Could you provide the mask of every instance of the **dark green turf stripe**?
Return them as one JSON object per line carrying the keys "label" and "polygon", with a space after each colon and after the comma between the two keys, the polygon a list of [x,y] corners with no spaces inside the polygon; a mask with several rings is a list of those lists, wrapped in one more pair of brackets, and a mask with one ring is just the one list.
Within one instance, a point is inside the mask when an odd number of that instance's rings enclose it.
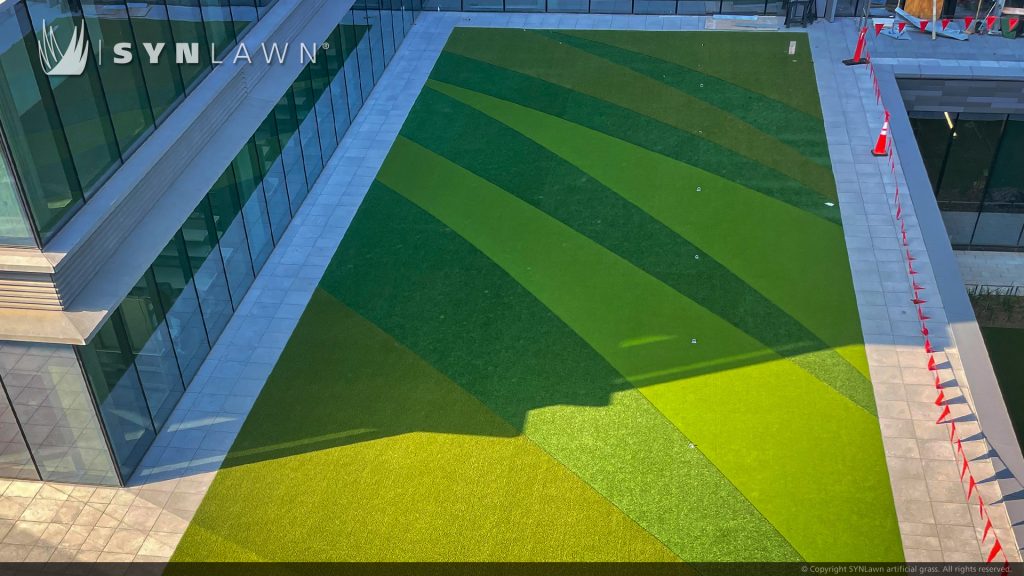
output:
{"label": "dark green turf stripe", "polygon": [[445,50],[533,76],[628,108],[719,144],[783,173],[813,189],[823,196],[835,196],[834,179],[829,168],[815,163],[771,136],[752,127],[735,116],[627,68],[597,57],[564,43],[560,43],[530,31],[456,28],[446,45]]}
{"label": "dark green turf stripe", "polygon": [[709,75],[638,52],[618,47],[599,41],[576,36],[572,32],[540,31],[538,33],[571,45],[614,63],[624,66],[655,80],[682,91],[715,107],[736,116],[752,126],[800,152],[804,156],[822,166],[831,167],[822,119],[806,114],[783,103]]}
{"label": "dark green turf stripe", "polygon": [[[840,390],[870,390],[870,382],[814,334],[703,251],[585,173],[523,135],[475,109],[427,87],[423,90],[402,130],[401,134],[542,210],[633,263],[779,353],[787,357],[824,382],[828,382]],[[480,142],[500,142],[502,147],[481,153]],[[810,352],[819,352],[812,356],[802,356]]]}
{"label": "dark green turf stripe", "polygon": [[686,438],[585,342],[511,277],[448,227],[379,183],[374,183],[320,285],[471,393],[569,468],[685,560],[757,559],[794,561],[799,555],[701,453],[688,447]]}
{"label": "dark green turf stripe", "polygon": [[633,111],[545,81],[479,61],[443,51],[430,78],[467,88],[555,115],[730,179],[738,183],[835,223],[842,223],[838,209],[826,206],[821,195],[786,175],[719,145]]}

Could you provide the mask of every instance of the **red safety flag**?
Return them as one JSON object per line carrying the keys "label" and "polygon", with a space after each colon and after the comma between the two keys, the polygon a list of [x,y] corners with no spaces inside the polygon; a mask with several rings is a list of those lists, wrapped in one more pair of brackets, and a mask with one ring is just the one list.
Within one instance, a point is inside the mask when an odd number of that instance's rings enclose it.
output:
{"label": "red safety flag", "polygon": [[995,543],[992,548],[987,558],[987,562],[992,562],[1001,551],[1002,547],[998,537],[995,538]]}
{"label": "red safety flag", "polygon": [[[908,248],[908,250],[906,250],[907,260],[910,261],[914,261],[917,259],[911,253]],[[917,289],[924,289],[922,288],[914,288]]]}
{"label": "red safety flag", "polygon": [[941,384],[941,380],[938,374],[936,374],[935,377],[934,382],[934,386],[937,390],[942,388]]}
{"label": "red safety flag", "polygon": [[962,446],[962,441],[959,437],[956,440],[956,445],[957,451],[959,454],[964,455],[966,460],[966,456],[964,454]]}
{"label": "red safety flag", "polygon": [[925,314],[920,306],[918,306],[918,312],[919,320],[923,322],[923,321],[928,320],[931,318]]}
{"label": "red safety flag", "polygon": [[928,338],[927,339],[926,337],[924,346],[926,353],[930,354],[934,353],[934,350]]}
{"label": "red safety flag", "polygon": [[927,302],[926,300],[915,297],[912,301],[915,304],[922,304]]}
{"label": "red safety flag", "polygon": [[919,274],[919,272],[913,268],[913,267],[912,263],[908,263],[908,273],[911,275],[915,275]]}
{"label": "red safety flag", "polygon": [[929,371],[936,371],[938,370],[937,366],[936,361],[933,355],[930,355],[928,360],[927,367]]}
{"label": "red safety flag", "polygon": [[950,413],[950,408],[947,404],[944,408],[936,422],[937,424],[942,423],[942,422]]}
{"label": "red safety flag", "polygon": [[[952,440],[956,433],[956,425],[955,421],[951,421],[953,422],[950,422],[950,439],[952,442]],[[935,377],[938,378],[938,376]]]}
{"label": "red safety flag", "polygon": [[983,532],[983,541],[987,539],[988,534],[992,528],[992,524],[990,519],[987,519],[986,522]]}
{"label": "red safety flag", "polygon": [[907,247],[908,245],[907,235],[906,230],[902,231],[902,240],[903,246]]}
{"label": "red safety flag", "polygon": [[884,23],[874,23],[874,28],[876,36],[878,36],[884,27]]}
{"label": "red safety flag", "polygon": [[940,391],[934,403],[938,406],[942,406],[944,404],[942,404],[945,398],[944,395],[944,391],[940,390]]}
{"label": "red safety flag", "polygon": [[926,31],[929,21],[927,20],[921,20],[919,25],[922,32]]}
{"label": "red safety flag", "polygon": [[970,28],[972,23],[973,23],[974,17],[973,17],[968,16],[964,18],[965,26],[965,28],[969,29]]}
{"label": "red safety flag", "polygon": [[985,518],[989,515],[985,512],[984,503],[980,495],[980,493],[978,497],[979,513],[979,518]]}
{"label": "red safety flag", "polygon": [[990,31],[994,26],[994,24],[996,20],[996,16],[987,16],[986,19],[986,24]]}
{"label": "red safety flag", "polygon": [[897,202],[896,211],[896,219],[901,219],[902,215],[902,208],[901,204]]}
{"label": "red safety flag", "polygon": [[976,486],[976,482],[973,476],[973,474],[972,473],[969,477],[969,485],[967,497],[969,500],[974,490]]}
{"label": "red safety flag", "polygon": [[968,461],[965,456],[962,467],[962,469],[960,475],[960,480],[962,481],[968,469]]}
{"label": "red safety flag", "polygon": [[922,327],[921,331],[922,335],[926,337],[929,336],[929,330],[926,325],[922,325]]}
{"label": "red safety flag", "polygon": [[[914,281],[912,286],[914,291],[920,291],[925,289],[924,287],[920,285],[915,281]],[[908,257],[909,257],[909,253],[908,252]],[[910,259],[914,259],[912,258],[910,258]]]}
{"label": "red safety flag", "polygon": [[906,24],[905,22],[899,22],[898,25],[898,29],[899,33],[902,33],[904,31]]}

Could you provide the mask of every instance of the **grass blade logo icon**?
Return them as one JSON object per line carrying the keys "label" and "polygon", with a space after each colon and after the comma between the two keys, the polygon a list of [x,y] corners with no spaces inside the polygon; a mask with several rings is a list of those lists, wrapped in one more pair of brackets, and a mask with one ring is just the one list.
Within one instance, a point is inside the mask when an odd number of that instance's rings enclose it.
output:
{"label": "grass blade logo icon", "polygon": [[56,26],[47,26],[45,21],[43,21],[41,38],[38,43],[40,62],[44,73],[49,76],[80,76],[84,71],[89,53],[89,44],[85,37],[85,25],[84,21],[76,27],[65,50],[61,50],[55,35]]}

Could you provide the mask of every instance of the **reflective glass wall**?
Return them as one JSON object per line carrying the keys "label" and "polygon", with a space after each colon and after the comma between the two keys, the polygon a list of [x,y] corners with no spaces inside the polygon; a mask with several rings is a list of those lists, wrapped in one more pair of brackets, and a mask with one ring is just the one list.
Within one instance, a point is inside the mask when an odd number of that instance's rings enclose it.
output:
{"label": "reflective glass wall", "polygon": [[397,1],[387,8],[360,5],[349,11],[325,41],[328,46],[313,63],[308,64],[219,178],[155,261],[88,344],[76,347],[122,479],[132,474],[282,236],[419,12],[419,7]]}
{"label": "reflective glass wall", "polygon": [[[0,245],[43,245],[187,95],[212,67],[216,58],[227,52],[276,0],[8,0],[0,4],[0,141],[0,150],[7,159],[0,157]],[[47,59],[40,57],[39,40],[44,38],[44,24],[59,52],[50,52],[52,65],[69,45],[73,31],[82,34],[90,50],[81,75],[46,76]],[[129,43],[134,47],[132,63],[111,65],[114,44]],[[195,43],[196,56],[176,64],[175,43]],[[165,44],[165,51],[155,64],[151,63],[142,44]],[[20,200],[7,189],[19,189]]]}
{"label": "reflective glass wall", "polygon": [[952,245],[958,249],[972,249],[1014,251],[1024,251],[1024,117],[986,114],[924,113],[911,113],[911,121]]}

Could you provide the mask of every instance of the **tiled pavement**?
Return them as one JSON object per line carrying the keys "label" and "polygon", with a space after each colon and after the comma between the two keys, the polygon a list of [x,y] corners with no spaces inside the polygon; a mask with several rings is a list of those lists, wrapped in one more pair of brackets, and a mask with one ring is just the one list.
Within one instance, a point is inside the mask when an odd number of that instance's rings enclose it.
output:
{"label": "tiled pavement", "polygon": [[956,251],[956,258],[965,284],[981,286],[1012,287],[1016,290],[1018,295],[1024,296],[1024,252]]}
{"label": "tiled pavement", "polygon": [[[169,558],[287,340],[394,139],[452,27],[460,25],[534,28],[604,28],[654,30],[700,30],[704,17],[425,13],[410,33],[317,184],[137,472],[130,488],[114,489],[0,480],[0,560],[161,560]],[[855,282],[904,544],[910,560],[979,560],[978,527],[964,501],[953,456],[942,427],[934,425],[933,391],[923,360],[909,290],[887,197],[882,189],[888,167],[866,153],[878,113],[864,68],[848,69],[837,63],[852,50],[852,23],[818,24],[809,28]],[[930,278],[927,257],[915,238],[910,246],[918,251],[922,282]],[[929,301],[936,333],[944,317],[940,303]],[[996,525],[1003,542],[1013,542],[1003,517]],[[989,502],[997,501],[994,483],[980,487]],[[944,350],[954,368],[959,364],[954,348]],[[969,434],[978,424],[964,421],[961,429]],[[958,372],[945,370],[946,381]],[[986,464],[979,461],[974,464],[982,472]]]}
{"label": "tiled pavement", "polygon": [[[901,531],[908,561],[983,561],[980,543],[984,524],[975,505],[968,506],[947,427],[934,424],[939,414],[921,335],[893,207],[894,177],[907,190],[901,169],[893,177],[887,158],[877,158],[869,154],[881,124],[883,109],[876,99],[867,66],[844,67],[840,61],[851,56],[857,34],[854,21],[843,21],[827,26],[813,26],[809,32],[851,263]],[[989,451],[977,421],[971,416],[973,400],[935,285],[930,262],[921,240],[913,206],[904,194],[903,210],[918,283],[932,288],[927,294],[928,323],[946,396],[964,443],[974,473],[981,481],[979,491],[987,503],[997,533],[1012,560],[1020,557],[1004,506],[998,504],[1003,496],[994,479],[998,465],[985,457]],[[922,35],[907,42],[880,38],[870,44],[874,60],[882,53],[903,64],[913,64],[917,55],[933,56],[948,51],[956,58],[956,66],[970,60],[972,44],[981,44],[980,58],[1001,57],[1000,38],[975,38],[966,43],[922,41]]]}

